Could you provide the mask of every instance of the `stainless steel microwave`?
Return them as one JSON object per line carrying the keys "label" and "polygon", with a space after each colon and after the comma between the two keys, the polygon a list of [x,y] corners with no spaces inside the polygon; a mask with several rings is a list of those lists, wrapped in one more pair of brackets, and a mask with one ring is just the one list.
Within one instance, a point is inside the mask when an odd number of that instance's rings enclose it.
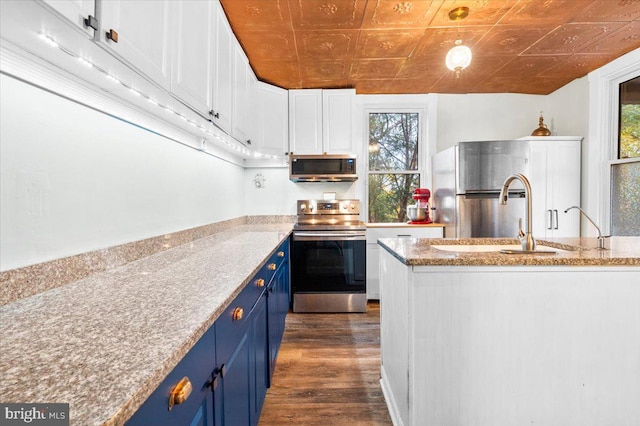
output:
{"label": "stainless steel microwave", "polygon": [[290,155],[289,163],[290,173],[290,180],[296,182],[341,182],[346,181],[351,182],[357,180],[356,167],[356,156],[345,154],[334,154],[326,155]]}

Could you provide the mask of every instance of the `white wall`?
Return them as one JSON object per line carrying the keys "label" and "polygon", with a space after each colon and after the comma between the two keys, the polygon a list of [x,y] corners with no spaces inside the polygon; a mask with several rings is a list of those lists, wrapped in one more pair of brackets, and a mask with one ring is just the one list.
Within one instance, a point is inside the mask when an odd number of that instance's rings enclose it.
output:
{"label": "white wall", "polygon": [[5,270],[155,236],[244,215],[243,176],[242,168],[24,83],[1,75],[0,134],[0,270]]}
{"label": "white wall", "polygon": [[[323,199],[323,192],[336,192],[336,198],[360,198],[355,195],[355,189],[356,183],[349,182],[331,183],[296,183],[289,181],[289,168],[246,168],[244,174],[244,191],[246,211],[246,215],[296,215],[296,201],[300,199]],[[264,179],[262,188],[256,187],[255,182],[257,174],[261,174]]]}
{"label": "white wall", "polygon": [[544,110],[545,121],[554,135],[563,136],[581,136],[586,137],[588,130],[589,94],[588,80],[586,76],[577,79],[560,88],[546,97],[546,106]]}
{"label": "white wall", "polygon": [[544,111],[546,107],[546,96],[538,95],[506,94],[439,94],[438,98],[437,119],[437,142],[436,153],[452,146],[461,141],[514,139],[529,135],[537,128],[540,111]]}

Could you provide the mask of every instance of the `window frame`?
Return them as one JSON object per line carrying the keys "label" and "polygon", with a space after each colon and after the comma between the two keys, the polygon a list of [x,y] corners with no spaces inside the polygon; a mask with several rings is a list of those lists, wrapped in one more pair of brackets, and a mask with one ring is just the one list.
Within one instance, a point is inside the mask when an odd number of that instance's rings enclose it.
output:
{"label": "window frame", "polygon": [[[418,113],[418,169],[414,171],[404,171],[408,174],[420,173],[420,187],[431,188],[431,170],[430,157],[435,150],[436,134],[436,119],[437,97],[434,93],[425,95],[398,95],[394,96],[388,95],[384,97],[372,95],[363,102],[362,128],[363,139],[361,155],[364,165],[362,197],[361,210],[361,217],[368,222],[369,214],[369,154],[368,150],[369,142],[369,113]],[[397,173],[394,171],[385,171],[384,173]]]}
{"label": "window frame", "polygon": [[[637,58],[640,54],[639,48],[607,64],[588,75],[589,87],[589,134],[587,150],[587,168],[583,173],[583,181],[582,185],[583,195],[587,195],[586,200],[586,210],[596,212],[595,222],[599,223],[604,234],[610,234],[611,228],[611,165],[620,163],[640,161],[640,159],[618,159],[619,109],[619,85],[624,82],[636,77],[640,76],[640,62]],[[595,230],[586,227],[586,235],[595,235]],[[592,194],[585,188],[594,188],[596,193]]]}

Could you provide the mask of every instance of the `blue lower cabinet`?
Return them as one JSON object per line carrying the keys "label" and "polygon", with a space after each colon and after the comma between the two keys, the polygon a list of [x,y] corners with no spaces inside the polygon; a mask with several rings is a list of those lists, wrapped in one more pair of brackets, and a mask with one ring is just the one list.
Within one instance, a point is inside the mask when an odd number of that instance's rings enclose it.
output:
{"label": "blue lower cabinet", "polygon": [[284,334],[286,317],[290,307],[290,289],[289,246],[288,241],[285,241],[278,250],[285,253],[284,261],[277,271],[268,289],[269,353],[269,380],[271,380],[275,367],[277,357],[281,342]]}
{"label": "blue lower cabinet", "polygon": [[214,422],[213,413],[212,368],[215,364],[215,328],[213,325],[187,354],[127,423],[127,425],[188,425],[213,426]]}
{"label": "blue lower cabinet", "polygon": [[215,421],[216,426],[227,425],[251,425],[250,390],[250,343],[248,329],[247,333],[243,334],[235,350],[227,360],[217,369],[216,374],[219,374],[220,380],[217,390],[214,393],[214,399]]}
{"label": "blue lower cabinet", "polygon": [[[267,261],[216,321],[129,421],[127,425],[252,426],[257,425],[284,331],[286,315],[290,305],[289,282],[289,246],[286,240]],[[170,401],[175,401],[170,408]]]}
{"label": "blue lower cabinet", "polygon": [[252,340],[252,351],[253,355],[252,364],[253,377],[255,377],[255,382],[252,387],[253,391],[252,402],[252,424],[257,424],[270,382],[269,369],[270,363],[268,341],[268,320],[267,295],[266,291],[259,301],[253,315],[251,328]]}
{"label": "blue lower cabinet", "polygon": [[[219,377],[219,384],[214,394],[215,425],[219,426],[226,425],[257,425],[259,416],[266,393],[268,380],[266,287],[263,292],[242,318],[224,315],[215,323],[219,326],[216,338],[216,354],[219,365],[213,373]],[[231,305],[229,312],[238,312],[238,307],[244,311],[244,307]]]}

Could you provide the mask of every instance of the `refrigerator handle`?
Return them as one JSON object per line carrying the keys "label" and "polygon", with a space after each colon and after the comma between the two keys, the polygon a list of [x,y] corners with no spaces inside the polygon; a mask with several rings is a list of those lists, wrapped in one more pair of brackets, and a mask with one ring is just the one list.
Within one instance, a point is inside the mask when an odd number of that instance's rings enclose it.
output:
{"label": "refrigerator handle", "polygon": [[552,229],[553,221],[552,211],[550,208],[548,211],[547,209],[548,215],[548,222],[547,229],[550,230]]}
{"label": "refrigerator handle", "polygon": [[558,210],[556,209],[554,209],[555,219],[555,224],[554,229],[558,230]]}

